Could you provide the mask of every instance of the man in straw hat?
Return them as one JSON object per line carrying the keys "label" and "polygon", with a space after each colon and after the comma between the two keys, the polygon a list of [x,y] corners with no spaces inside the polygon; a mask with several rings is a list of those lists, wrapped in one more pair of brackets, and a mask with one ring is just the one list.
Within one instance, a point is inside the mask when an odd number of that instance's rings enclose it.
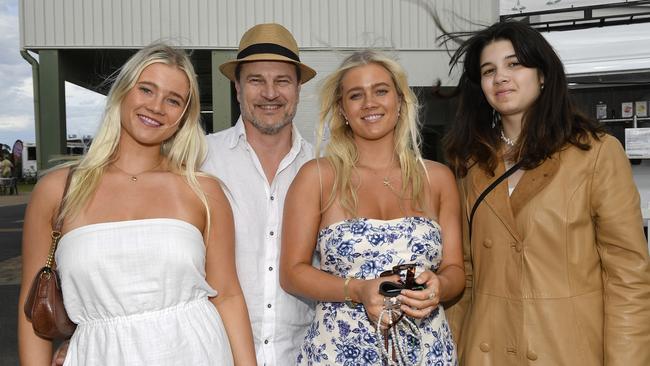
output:
{"label": "man in straw hat", "polygon": [[300,167],[314,155],[311,145],[302,138],[292,122],[299,99],[300,85],[315,77],[316,71],[301,63],[296,41],[289,31],[280,24],[258,24],[242,35],[236,59],[223,64],[218,68],[229,79],[234,82],[241,111],[241,116],[234,127],[208,136],[209,155],[202,169],[220,178],[229,190],[236,228],[236,259],[239,278],[245,297],[253,330],[258,365],[293,365],[308,326],[313,318],[313,303],[289,295],[280,288],[278,275],[281,239],[281,222],[285,196],[289,186]]}

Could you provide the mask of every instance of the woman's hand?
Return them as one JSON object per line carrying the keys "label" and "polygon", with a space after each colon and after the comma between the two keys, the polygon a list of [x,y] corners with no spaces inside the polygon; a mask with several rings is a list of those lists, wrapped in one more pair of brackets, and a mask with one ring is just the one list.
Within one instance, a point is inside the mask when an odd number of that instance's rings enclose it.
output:
{"label": "woman's hand", "polygon": [[376,325],[380,314],[384,307],[384,296],[379,293],[379,287],[382,282],[387,281],[398,282],[400,278],[397,274],[392,276],[380,277],[370,280],[354,280],[350,282],[350,289],[357,295],[352,297],[359,299],[366,311],[368,317],[372,324]]}
{"label": "woman's hand", "polygon": [[402,290],[400,295],[396,298],[402,303],[401,309],[406,315],[414,318],[421,319],[429,316],[438,305],[440,301],[440,292],[441,284],[440,279],[436,274],[429,270],[426,270],[418,276],[415,280],[417,284],[425,284],[426,287],[422,290],[417,291],[409,290]]}

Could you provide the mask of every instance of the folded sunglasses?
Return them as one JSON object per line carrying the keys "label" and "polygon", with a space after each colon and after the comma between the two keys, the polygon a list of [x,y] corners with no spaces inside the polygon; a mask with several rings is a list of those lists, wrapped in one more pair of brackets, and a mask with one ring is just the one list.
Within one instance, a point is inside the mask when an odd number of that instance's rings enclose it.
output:
{"label": "folded sunglasses", "polygon": [[379,291],[383,296],[390,297],[396,297],[405,289],[417,291],[423,290],[427,287],[422,284],[417,284],[415,281],[415,274],[416,264],[411,263],[394,266],[391,270],[384,271],[380,275],[380,277],[384,277],[394,275],[399,275],[400,279],[398,282],[388,281],[380,282]]}

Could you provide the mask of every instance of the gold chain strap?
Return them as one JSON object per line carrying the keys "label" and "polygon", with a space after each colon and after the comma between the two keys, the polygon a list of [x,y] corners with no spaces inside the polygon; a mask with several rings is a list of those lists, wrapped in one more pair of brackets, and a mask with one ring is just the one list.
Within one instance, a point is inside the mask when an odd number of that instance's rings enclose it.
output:
{"label": "gold chain strap", "polygon": [[54,256],[58,243],[59,240],[61,236],[61,232],[59,231],[54,231],[54,229],[51,233],[52,243],[50,249],[45,266],[49,269],[51,269],[54,260]]}

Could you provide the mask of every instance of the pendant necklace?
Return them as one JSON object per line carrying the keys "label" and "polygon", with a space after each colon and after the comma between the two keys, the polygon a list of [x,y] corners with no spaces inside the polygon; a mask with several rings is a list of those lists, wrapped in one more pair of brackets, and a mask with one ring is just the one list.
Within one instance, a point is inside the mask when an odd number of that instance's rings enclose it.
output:
{"label": "pendant necklace", "polygon": [[385,176],[383,179],[383,185],[388,188],[391,189],[393,189],[392,184],[391,184],[388,176]]}
{"label": "pendant necklace", "polygon": [[118,166],[114,162],[112,165],[121,172],[127,175],[132,182],[137,182],[138,180],[138,176],[142,175],[143,174],[154,170],[162,164],[163,160],[162,157],[159,162],[154,166],[153,167],[134,174],[134,173],[127,172]]}
{"label": "pendant necklace", "polygon": [[510,147],[514,147],[516,143],[517,139],[517,138],[512,139],[505,136],[503,129],[501,129],[500,133],[500,137],[503,142]]}
{"label": "pendant necklace", "polygon": [[400,195],[391,183],[390,180],[390,171],[392,164],[394,160],[394,156],[388,166],[387,171],[383,178],[382,182],[385,187],[389,189],[394,193],[400,196]]}

